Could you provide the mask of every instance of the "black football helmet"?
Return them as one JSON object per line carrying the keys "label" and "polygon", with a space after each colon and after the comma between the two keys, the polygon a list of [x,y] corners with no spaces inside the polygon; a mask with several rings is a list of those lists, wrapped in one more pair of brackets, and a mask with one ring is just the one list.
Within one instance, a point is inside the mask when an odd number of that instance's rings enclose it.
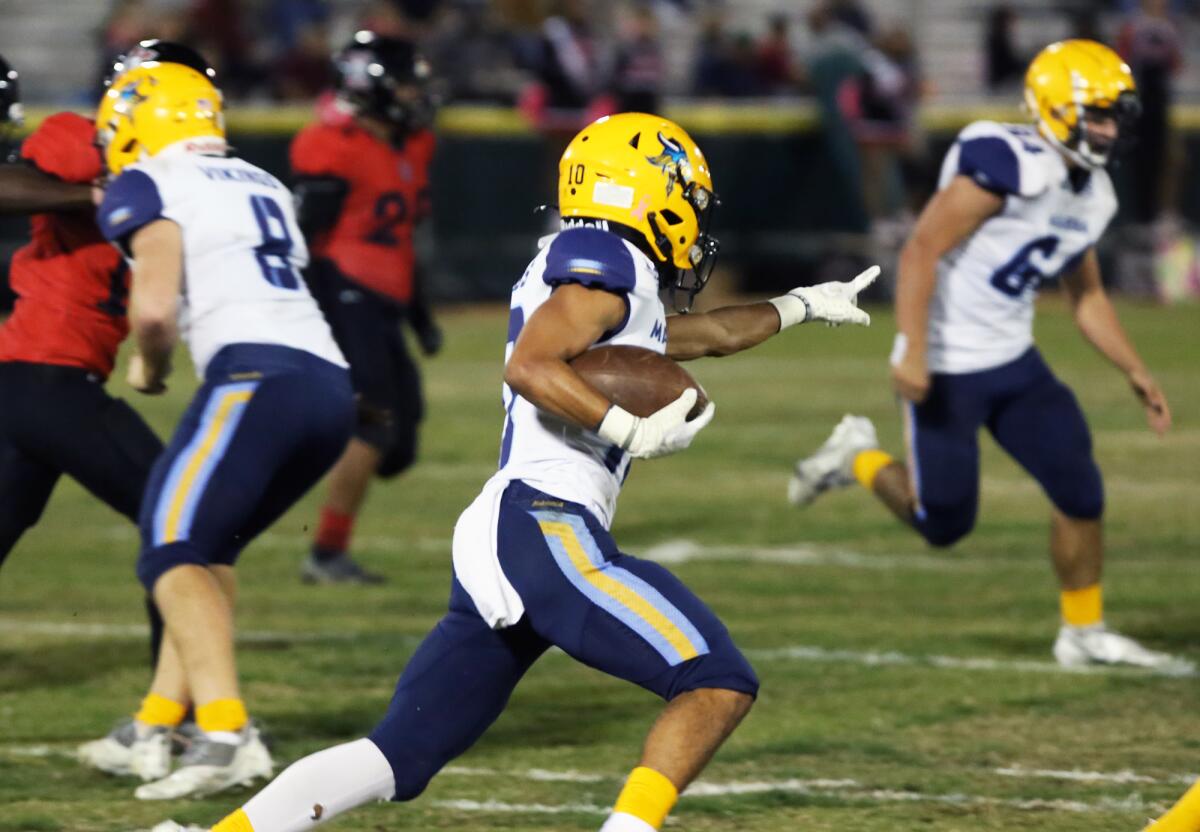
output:
{"label": "black football helmet", "polygon": [[109,87],[116,78],[142,64],[152,62],[172,63],[184,65],[207,77],[216,86],[216,72],[198,51],[181,43],[156,39],[148,39],[140,42],[116,59],[104,80],[104,87]]}
{"label": "black football helmet", "polygon": [[338,96],[346,102],[355,114],[377,118],[392,126],[398,138],[431,124],[435,107],[429,88],[432,71],[430,65],[410,41],[377,34],[364,30],[356,33],[350,43],[333,57]]}
{"label": "black football helmet", "polygon": [[24,122],[23,108],[20,99],[18,72],[0,55],[0,160],[13,161],[15,154],[15,140],[17,131],[21,128]]}

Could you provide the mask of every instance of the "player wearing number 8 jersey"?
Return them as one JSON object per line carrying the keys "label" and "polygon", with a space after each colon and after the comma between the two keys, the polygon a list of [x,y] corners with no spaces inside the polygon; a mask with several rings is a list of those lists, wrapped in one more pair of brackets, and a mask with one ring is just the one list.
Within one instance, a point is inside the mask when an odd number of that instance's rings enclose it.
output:
{"label": "player wearing number 8 jersey", "polygon": [[1053,375],[1033,345],[1032,322],[1037,288],[1060,278],[1083,336],[1124,373],[1146,409],[1151,428],[1160,435],[1171,425],[1166,399],[1122,329],[1102,284],[1094,246],[1118,208],[1105,163],[1131,130],[1139,108],[1131,72],[1109,48],[1091,41],[1066,41],[1049,46],[1031,63],[1026,80],[1026,100],[1034,125],[979,122],[966,127],[944,160],[938,191],[927,206],[901,256],[896,299],[898,333],[892,356],[894,384],[903,401],[909,461],[904,465],[878,449],[874,428],[866,418],[847,416],[819,452],[799,461],[788,493],[794,504],[806,504],[828,488],[860,482],[933,545],[948,546],[968,534],[976,519],[979,483],[978,430],[984,425],[1003,448],[1037,480],[1053,505],[1051,556],[1060,583],[1062,626],[1053,653],[1062,665],[1103,663],[1163,666],[1172,660],[1104,627],[1101,598],[1103,488],[1086,421],[1072,392]]}
{"label": "player wearing number 8 jersey", "polygon": [[353,398],[346,366],[323,316],[298,274],[308,256],[287,189],[271,175],[226,153],[220,93],[204,75],[179,65],[147,63],[123,75],[107,90],[95,124],[113,180],[97,215],[102,232],[128,255],[132,264],[130,321],[138,349],[130,380],[144,394],[164,391],[172,350],[181,332],[203,383],[150,477],[140,516],[142,544],[137,573],[161,608],[168,630],[150,693],[154,700],[194,708],[200,732],[172,774],[137,789],[139,799],[160,799],[208,793],[270,773],[271,761],[247,716],[238,690],[232,636],[233,565],[240,550],[288,509],[332,464],[348,440],[353,418]]}

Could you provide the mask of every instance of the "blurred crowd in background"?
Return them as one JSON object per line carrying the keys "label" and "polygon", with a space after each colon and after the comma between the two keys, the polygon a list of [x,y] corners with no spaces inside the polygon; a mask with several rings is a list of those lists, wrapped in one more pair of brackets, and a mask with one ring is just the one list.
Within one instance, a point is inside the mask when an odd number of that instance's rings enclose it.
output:
{"label": "blurred crowd in background", "polygon": [[[98,33],[97,77],[131,44],[148,36],[191,42],[212,60],[232,101],[300,102],[314,99],[330,86],[329,51],[360,27],[420,41],[440,78],[439,95],[446,101],[515,105],[547,134],[572,132],[587,119],[618,110],[659,111],[665,95],[720,99],[815,99],[825,120],[851,136],[846,149],[859,155],[867,215],[888,235],[888,218],[903,220],[923,193],[910,183],[928,167],[913,117],[923,101],[938,97],[938,79],[924,73],[911,22],[900,18],[880,20],[863,0],[828,0],[783,6],[704,0],[380,0],[365,3],[314,0],[115,0]],[[1174,78],[1184,66],[1183,26],[1200,21],[1200,0],[1047,0],[1035,4],[1038,24],[1048,15],[1059,17],[1057,36],[1095,37],[1115,44],[1134,69],[1145,105],[1134,216],[1151,223],[1174,201],[1172,165],[1179,162],[1172,150],[1167,119]],[[983,20],[982,43],[972,45],[978,58],[979,93],[1016,101],[1027,61],[1042,43],[1022,44],[1017,29],[1032,6],[1015,2],[988,3],[965,3]],[[929,3],[931,16],[951,4]]]}
{"label": "blurred crowd in background", "polygon": [[[1144,102],[1138,148],[1124,164],[1121,256],[1142,260],[1119,267],[1121,273],[1149,273],[1181,236],[1181,213],[1198,214],[1186,190],[1184,135],[1171,129],[1171,104],[1200,105],[1200,57],[1186,57],[1200,29],[1200,0],[574,0],[110,0],[106,7],[92,0],[6,0],[13,5],[0,50],[20,67],[29,104],[90,106],[113,58],[141,39],[155,37],[190,43],[212,61],[232,109],[253,105],[307,105],[329,92],[332,54],[360,27],[417,41],[436,71],[435,95],[441,102],[514,108],[543,140],[546,177],[569,136],[594,117],[622,110],[659,111],[700,101],[805,114],[821,135],[824,160],[859,205],[842,247],[877,251],[885,265],[911,228],[915,214],[934,186],[945,141],[965,118],[1016,116],[1027,62],[1048,41],[1075,36],[1097,38],[1116,47],[1133,69]],[[69,54],[23,47],[50,38],[76,37],[90,31],[96,51]],[[1200,248],[1185,257],[1200,287]],[[959,110],[940,123],[935,116],[948,106]]]}

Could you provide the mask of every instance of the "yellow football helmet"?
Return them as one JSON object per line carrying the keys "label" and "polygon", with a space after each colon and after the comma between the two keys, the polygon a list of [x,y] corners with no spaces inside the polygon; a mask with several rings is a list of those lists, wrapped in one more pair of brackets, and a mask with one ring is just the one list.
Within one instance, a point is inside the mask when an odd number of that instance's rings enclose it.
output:
{"label": "yellow football helmet", "polygon": [[662,117],[640,113],[625,113],[602,118],[582,129],[569,144],[559,163],[559,209],[565,225],[597,219],[629,228],[645,251],[660,263],[664,284],[671,287],[674,301],[676,290],[687,294],[684,303],[675,301],[676,308],[684,312],[710,276],[719,245],[707,231],[717,199],[708,165],[698,146],[681,127]]}
{"label": "yellow football helmet", "polygon": [[1112,49],[1096,41],[1076,39],[1054,43],[1042,50],[1031,62],[1025,78],[1025,105],[1042,135],[1072,160],[1088,168],[1099,168],[1106,164],[1114,148],[1112,143],[1088,134],[1085,115],[1105,114],[1116,120],[1121,134],[1126,138],[1141,110],[1131,70]]}
{"label": "yellow football helmet", "polygon": [[222,94],[203,74],[181,64],[146,62],[119,76],[106,91],[98,109],[95,123],[98,142],[102,149],[109,171],[115,176],[128,165],[157,154],[169,146],[190,140],[200,152],[220,153],[226,150]]}

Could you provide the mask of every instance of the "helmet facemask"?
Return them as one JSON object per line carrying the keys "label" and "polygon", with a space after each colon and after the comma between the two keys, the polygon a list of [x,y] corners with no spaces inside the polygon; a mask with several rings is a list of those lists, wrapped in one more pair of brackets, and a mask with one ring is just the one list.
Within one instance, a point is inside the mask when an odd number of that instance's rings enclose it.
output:
{"label": "helmet facemask", "polygon": [[[668,225],[667,230],[661,226],[658,215],[652,212],[647,215],[647,221],[655,235],[655,244],[666,260],[660,267],[664,287],[669,289],[672,306],[680,313],[690,312],[695,297],[706,285],[712,273],[720,247],[718,240],[709,233],[713,212],[720,202],[716,194],[696,182],[689,182],[683,186],[683,196],[695,214],[699,231],[695,241],[689,247],[687,255],[691,268],[683,270],[674,264],[673,248],[669,233],[669,226],[681,222],[670,210],[662,211],[662,218]],[[675,174],[680,181],[685,181],[681,169]]]}
{"label": "helmet facemask", "polygon": [[[1140,99],[1136,92],[1127,90],[1120,93],[1115,100],[1099,100],[1089,104],[1075,104],[1062,108],[1053,116],[1066,128],[1067,138],[1061,141],[1049,124],[1040,123],[1040,132],[1074,162],[1083,167],[1094,170],[1105,167],[1110,161],[1129,150],[1136,142],[1136,125],[1141,113]],[[1097,134],[1088,128],[1089,122],[1112,120],[1117,128],[1116,138],[1111,139]],[[1073,124],[1067,117],[1067,108],[1074,116]]]}
{"label": "helmet facemask", "polygon": [[[1122,92],[1114,102],[1101,102],[1079,108],[1076,124],[1067,143],[1073,147],[1088,167],[1102,168],[1111,160],[1128,151],[1136,141],[1135,128],[1141,113],[1140,99],[1135,92]],[[1115,124],[1117,131],[1115,138],[1094,135],[1088,124],[1109,119]]]}

